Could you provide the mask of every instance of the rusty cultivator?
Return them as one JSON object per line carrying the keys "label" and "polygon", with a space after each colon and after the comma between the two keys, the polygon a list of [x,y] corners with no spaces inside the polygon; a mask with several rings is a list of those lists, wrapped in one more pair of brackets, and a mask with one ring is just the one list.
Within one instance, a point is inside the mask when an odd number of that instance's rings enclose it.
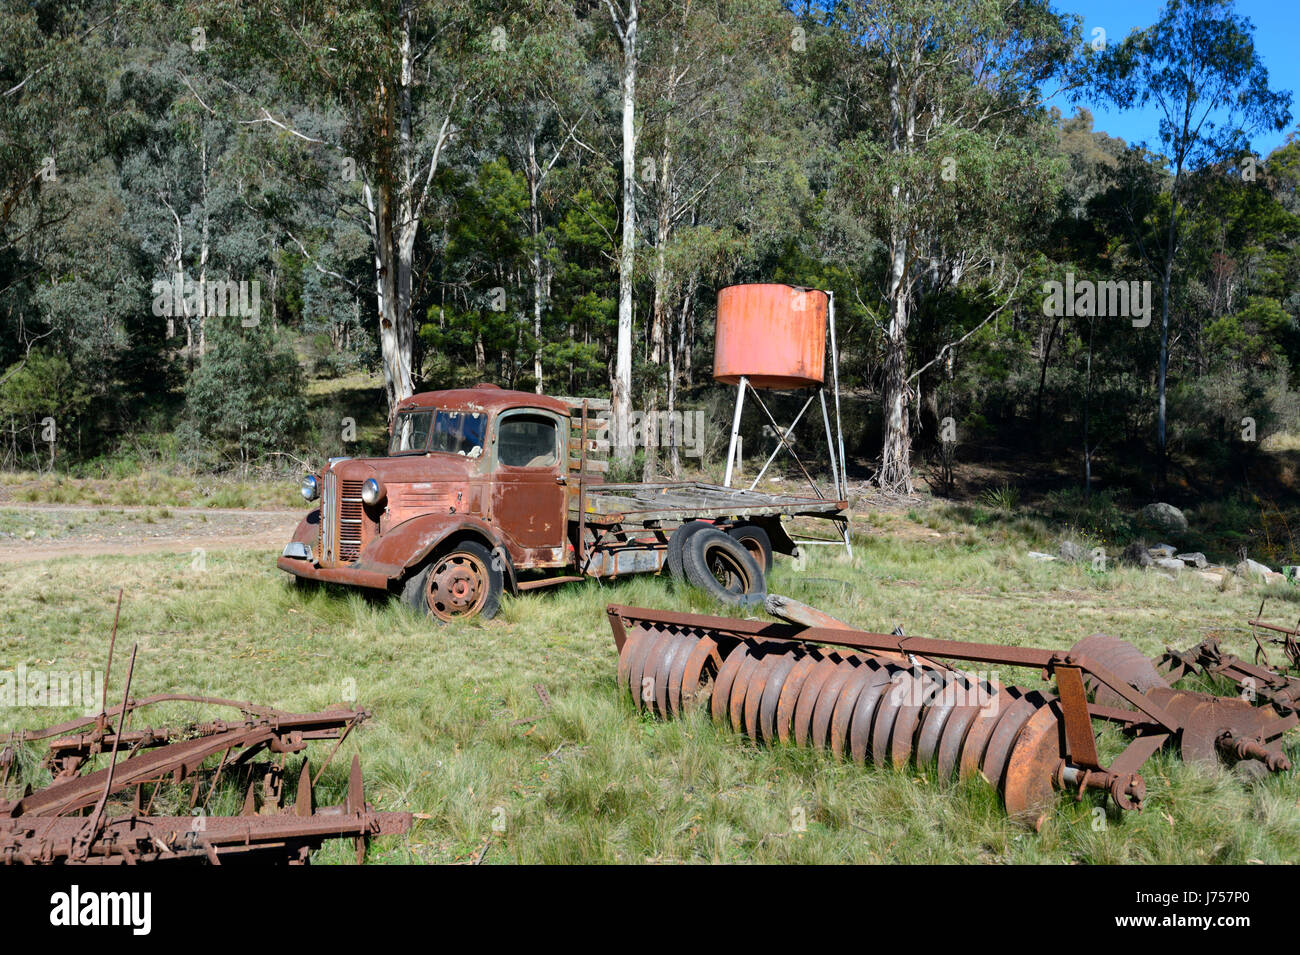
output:
{"label": "rusty cultivator", "polygon": [[[128,695],[136,656],[133,649],[123,702],[96,715],[37,731],[21,731],[0,739],[0,743],[0,864],[70,863],[125,864],[185,860],[220,862],[230,859],[305,863],[325,839],[352,838],[359,863],[371,837],[408,832],[412,819],[411,813],[377,812],[365,802],[359,758],[353,757],[344,805],[317,808],[313,786],[350,732],[369,716],[364,709],[332,709],[302,715],[237,701],[180,694],[164,694],[135,700]],[[178,700],[237,710],[240,717],[171,727],[126,729],[127,721],[151,706]],[[49,785],[33,791],[29,785],[16,800],[3,796],[18,758],[14,745],[50,739],[43,764],[55,776]],[[305,757],[298,772],[293,804],[285,806],[286,756],[303,751],[310,741],[336,741],[315,777]],[[239,816],[207,815],[208,803],[223,778],[247,786]],[[188,781],[188,815],[151,815],[155,800],[171,801]],[[107,767],[87,772],[91,758],[102,753],[110,756]],[[128,795],[130,804],[108,814],[109,798]],[[203,767],[211,758],[218,761],[215,769]]]}
{"label": "rusty cultivator", "polygon": [[[365,802],[359,758],[354,756],[344,805],[316,808],[311,765],[305,758],[297,775],[293,805],[285,806],[286,755],[302,751],[310,741],[335,739],[337,746],[368,714],[363,710],[344,708],[300,715],[221,699],[168,694],[134,701],[108,711],[109,717],[135,713],[152,704],[176,700],[239,708],[242,719],[118,732],[96,717],[40,731],[12,734],[9,743],[51,739],[44,762],[56,775],[50,784],[13,800],[0,799],[0,863],[137,863],[192,859],[217,863],[233,857],[302,863],[327,839],[352,838],[360,863],[370,837],[408,831],[411,814],[376,812]],[[230,817],[206,814],[207,803],[222,778],[248,781],[240,815]],[[151,815],[160,794],[189,783],[189,815]],[[109,796],[130,793],[129,809],[111,818],[105,812]],[[0,775],[7,781],[17,757],[11,744],[0,752]],[[90,756],[107,752],[113,757],[107,768],[82,773]],[[219,759],[215,770],[202,768],[210,756]],[[267,763],[253,761],[263,753],[276,757]]]}
{"label": "rusty cultivator", "polygon": [[[815,746],[862,764],[934,767],[940,780],[982,774],[998,791],[1010,816],[1037,829],[1060,791],[1102,790],[1122,809],[1140,809],[1146,790],[1139,770],[1152,754],[1171,744],[1188,760],[1236,765],[1251,773],[1283,772],[1291,768],[1279,738],[1296,725],[1300,679],[1231,657],[1211,641],[1185,653],[1169,653],[1154,663],[1124,641],[1100,635],[1084,639],[1067,652],[865,632],[791,599],[770,595],[766,609],[787,622],[776,623],[617,606],[606,608],[619,654],[618,683],[641,708],[667,719],[696,706],[757,741]],[[1036,689],[1003,684],[955,663],[1031,668],[1055,683],[1053,688]],[[1243,697],[1220,697],[1171,685],[1193,671],[1231,679],[1243,689]],[[1106,767],[1099,757],[1093,721],[1118,725],[1131,739],[1126,749]]]}

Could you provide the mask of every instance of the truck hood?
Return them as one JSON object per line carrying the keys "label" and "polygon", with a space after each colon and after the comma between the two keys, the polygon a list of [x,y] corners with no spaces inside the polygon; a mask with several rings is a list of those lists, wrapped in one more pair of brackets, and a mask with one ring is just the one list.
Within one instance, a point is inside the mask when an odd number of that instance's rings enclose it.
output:
{"label": "truck hood", "polygon": [[336,462],[332,469],[340,480],[361,481],[373,477],[386,483],[442,483],[463,484],[478,471],[483,458],[471,459],[462,456],[443,453],[426,454],[391,457],[355,458]]}

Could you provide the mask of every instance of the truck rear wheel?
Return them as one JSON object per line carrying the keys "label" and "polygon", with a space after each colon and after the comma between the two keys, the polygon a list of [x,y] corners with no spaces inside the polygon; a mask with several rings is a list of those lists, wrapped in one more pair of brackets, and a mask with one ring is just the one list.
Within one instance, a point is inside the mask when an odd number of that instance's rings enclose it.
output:
{"label": "truck rear wheel", "polygon": [[765,578],[762,570],[744,546],[720,530],[711,528],[695,532],[685,543],[682,556],[684,573],[689,582],[713,595],[718,600],[727,604],[738,604],[745,596],[763,594],[766,589]]}
{"label": "truck rear wheel", "polygon": [[421,570],[408,579],[402,590],[402,599],[408,606],[441,622],[469,619],[478,616],[489,619],[497,613],[504,586],[502,570],[487,549],[475,541],[465,541],[446,552],[436,556]]}
{"label": "truck rear wheel", "polygon": [[741,544],[748,551],[765,575],[771,572],[773,564],[773,551],[769,535],[764,528],[756,524],[740,524],[729,529],[727,533]]}

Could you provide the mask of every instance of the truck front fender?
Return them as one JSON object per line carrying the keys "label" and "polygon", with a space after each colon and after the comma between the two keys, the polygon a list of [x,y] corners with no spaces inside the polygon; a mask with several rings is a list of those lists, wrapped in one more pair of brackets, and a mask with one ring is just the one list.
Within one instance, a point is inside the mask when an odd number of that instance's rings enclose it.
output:
{"label": "truck front fender", "polygon": [[315,545],[319,537],[320,525],[320,510],[318,506],[306,515],[299,523],[291,539],[292,542],[301,543],[311,546]]}
{"label": "truck front fender", "polygon": [[372,571],[385,574],[390,581],[403,577],[408,569],[418,566],[442,544],[453,538],[477,540],[501,559],[508,585],[513,592],[515,585],[515,570],[503,544],[491,526],[478,518],[431,514],[414,517],[388,530],[375,539],[363,550],[354,566],[358,570]]}

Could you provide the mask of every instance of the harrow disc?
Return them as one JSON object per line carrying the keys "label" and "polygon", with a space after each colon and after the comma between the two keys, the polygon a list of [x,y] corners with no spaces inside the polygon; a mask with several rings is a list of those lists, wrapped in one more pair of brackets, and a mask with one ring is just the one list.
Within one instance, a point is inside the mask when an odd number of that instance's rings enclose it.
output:
{"label": "harrow disc", "polygon": [[1000,788],[1004,781],[1005,770],[1013,747],[1016,743],[1023,728],[1034,714],[1046,701],[1042,694],[1035,692],[1021,697],[1009,706],[991,734],[981,762],[981,772],[992,785]]}
{"label": "harrow disc", "polygon": [[896,667],[882,666],[876,678],[869,682],[860,695],[850,719],[849,740],[850,751],[853,761],[860,765],[875,759],[871,746],[872,734],[878,708],[893,686],[895,674],[900,672]]}
{"label": "harrow disc", "polygon": [[838,665],[823,685],[816,701],[811,719],[811,744],[818,748],[827,748],[830,741],[831,720],[845,685],[849,683],[856,674],[859,665],[856,658],[849,658]]}
{"label": "harrow disc", "polygon": [[838,757],[844,757],[848,745],[852,718],[859,700],[869,687],[888,681],[887,674],[883,667],[869,658],[864,660],[842,689],[832,714],[830,732],[830,749]]}
{"label": "harrow disc", "polygon": [[776,737],[782,742],[789,742],[792,734],[794,715],[803,686],[808,677],[821,661],[822,656],[818,650],[811,650],[800,656],[785,681],[778,698],[775,721]]}
{"label": "harrow disc", "polygon": [[1025,725],[1010,755],[1002,789],[1005,808],[1011,817],[1037,830],[1041,828],[1045,813],[1056,798],[1055,780],[1062,744],[1058,704],[1054,703],[1038,708]]}
{"label": "harrow disc", "polygon": [[765,742],[772,742],[779,738],[777,723],[780,701],[789,678],[807,656],[794,654],[782,654],[768,676],[760,698],[758,710],[759,737]]}
{"label": "harrow disc", "polygon": [[[1165,710],[1175,715],[1184,725],[1178,739],[1183,760],[1210,765],[1222,761],[1218,741],[1226,734],[1246,739],[1267,740],[1279,735],[1287,728],[1287,723],[1271,706],[1258,707],[1243,699],[1217,697],[1206,694],[1172,688],[1159,688],[1151,692],[1152,699]],[[1277,747],[1268,747],[1276,752],[1281,750]]]}
{"label": "harrow disc", "polygon": [[818,663],[803,684],[795,710],[793,728],[796,745],[809,745],[812,734],[812,718],[821,693],[822,688],[836,671],[842,659],[837,653],[831,653]]}
{"label": "harrow disc", "polygon": [[871,745],[871,758],[874,763],[881,766],[893,762],[891,742],[896,724],[902,711],[907,705],[909,700],[919,693],[916,678],[911,670],[900,669],[895,672],[888,692],[883,695],[877,706],[872,728]]}
{"label": "harrow disc", "polygon": [[[691,709],[702,701],[707,701],[714,681],[722,665],[722,661],[717,644],[712,638],[706,636],[697,640],[684,665],[678,694],[679,704],[683,711]],[[672,697],[670,688],[670,703]]]}
{"label": "harrow disc", "polygon": [[1004,687],[981,708],[967,731],[965,739],[962,744],[958,762],[958,777],[964,779],[980,770],[987,745],[998,723],[1006,714],[1009,707],[1013,706],[1022,694],[1017,687]]}
{"label": "harrow disc", "polygon": [[711,701],[711,716],[717,722],[722,723],[728,720],[729,705],[731,693],[738,672],[748,659],[751,644],[747,642],[741,644],[727,654],[716,678]]}
{"label": "harrow disc", "polygon": [[[1141,692],[1169,685],[1156,670],[1154,664],[1133,645],[1121,639],[1101,634],[1095,634],[1077,642],[1071,649],[1070,654],[1079,657],[1107,670]],[[1110,688],[1100,684],[1089,677],[1086,682],[1099,704],[1132,709],[1131,705]]]}

